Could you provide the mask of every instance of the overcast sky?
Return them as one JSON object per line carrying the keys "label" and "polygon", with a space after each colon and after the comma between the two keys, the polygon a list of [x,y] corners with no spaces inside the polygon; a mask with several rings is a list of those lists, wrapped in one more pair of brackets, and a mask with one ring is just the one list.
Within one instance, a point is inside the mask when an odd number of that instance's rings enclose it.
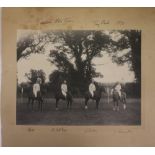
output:
{"label": "overcast sky", "polygon": [[[107,83],[112,82],[122,81],[123,80],[125,82],[133,82],[134,80],[134,72],[129,71],[128,65],[126,64],[122,65],[124,66],[119,66],[115,63],[112,63],[111,57],[106,54],[103,56],[105,57],[95,58],[93,61],[94,64],[96,64],[96,71],[101,73],[101,74],[105,76],[102,78],[95,78],[96,81],[101,82]],[[55,65],[53,65],[47,60],[48,58],[46,55],[42,54],[31,54],[29,58],[25,59],[20,59],[17,64],[18,70],[18,81],[19,83],[28,81],[24,74],[30,72],[30,69],[37,69],[35,70],[43,69],[46,74],[46,82],[48,82],[48,78],[50,73],[57,69]]]}

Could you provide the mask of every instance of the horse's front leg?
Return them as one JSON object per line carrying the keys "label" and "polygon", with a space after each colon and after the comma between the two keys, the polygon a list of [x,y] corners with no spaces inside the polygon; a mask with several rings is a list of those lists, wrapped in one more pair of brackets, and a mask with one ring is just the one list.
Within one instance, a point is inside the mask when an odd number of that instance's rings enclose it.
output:
{"label": "horse's front leg", "polygon": [[72,97],[69,102],[70,102],[70,110],[72,107],[72,101],[73,103],[72,99]]}
{"label": "horse's front leg", "polygon": [[28,110],[29,108],[29,104],[31,103],[31,99],[32,98],[28,97],[27,108]]}
{"label": "horse's front leg", "polygon": [[126,98],[125,98],[123,99],[122,99],[124,111],[126,108]]}
{"label": "horse's front leg", "polygon": [[87,106],[89,98],[85,98],[85,109],[88,109],[88,104]]}
{"label": "horse's front leg", "polygon": [[37,98],[38,106],[38,110],[40,110],[40,106],[41,102],[40,104],[40,100],[41,99]]}
{"label": "horse's front leg", "polygon": [[35,99],[32,99],[31,104],[32,110],[33,112],[34,100]]}
{"label": "horse's front leg", "polygon": [[38,98],[38,110],[42,111],[42,109],[43,99],[42,98]]}
{"label": "horse's front leg", "polygon": [[42,113],[43,107],[43,99],[41,97],[40,102],[41,102],[40,105],[40,109]]}
{"label": "horse's front leg", "polygon": [[100,99],[97,99],[96,102],[96,109],[98,110]]}
{"label": "horse's front leg", "polygon": [[113,109],[115,112],[116,108],[116,101],[113,101]]}
{"label": "horse's front leg", "polygon": [[119,100],[117,100],[116,104],[116,108],[118,112],[119,110]]}
{"label": "horse's front leg", "polygon": [[66,100],[67,104],[67,110],[69,108],[70,104],[70,103],[69,99]]}
{"label": "horse's front leg", "polygon": [[56,99],[56,110],[58,110],[58,103],[59,99],[57,97]]}

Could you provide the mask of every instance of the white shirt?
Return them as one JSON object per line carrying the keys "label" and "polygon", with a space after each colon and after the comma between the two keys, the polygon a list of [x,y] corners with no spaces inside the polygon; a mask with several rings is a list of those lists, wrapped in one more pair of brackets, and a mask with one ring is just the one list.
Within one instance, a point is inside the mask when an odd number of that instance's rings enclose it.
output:
{"label": "white shirt", "polygon": [[91,83],[89,86],[89,91],[92,92],[96,91],[96,88],[94,83]]}
{"label": "white shirt", "polygon": [[63,95],[66,97],[67,93],[67,84],[64,84],[64,82],[61,86],[61,90]]}
{"label": "white shirt", "polygon": [[121,85],[119,84],[118,83],[115,87],[115,89],[118,93],[121,98]]}
{"label": "white shirt", "polygon": [[117,86],[116,84],[115,90],[117,91],[121,91],[121,85],[119,83]]}
{"label": "white shirt", "polygon": [[66,84],[62,84],[61,86],[61,90],[65,92],[67,92],[67,85]]}
{"label": "white shirt", "polygon": [[37,83],[36,82],[33,86],[33,92],[35,96],[36,98],[37,96],[37,92],[40,91],[40,85]]}

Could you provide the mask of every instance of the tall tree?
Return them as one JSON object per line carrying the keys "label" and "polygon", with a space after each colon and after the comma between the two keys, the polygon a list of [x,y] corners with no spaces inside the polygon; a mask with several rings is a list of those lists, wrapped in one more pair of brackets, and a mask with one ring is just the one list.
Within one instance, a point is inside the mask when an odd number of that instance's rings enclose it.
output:
{"label": "tall tree", "polygon": [[[128,63],[129,67],[131,71],[134,71],[136,80],[139,84],[141,81],[141,31],[137,30],[125,30],[123,31],[119,31],[122,35],[121,39],[117,42],[113,41],[111,47],[113,48],[111,54],[112,52],[113,61],[120,65],[124,65],[124,63]],[[128,49],[128,52],[119,56],[119,52],[120,54],[124,49]]]}
{"label": "tall tree", "polygon": [[109,42],[110,37],[104,34],[99,31],[67,31],[65,32],[59,32],[58,34],[62,41],[62,45],[58,46],[56,50],[52,50],[50,54],[50,57],[52,57],[51,62],[55,64],[59,69],[67,74],[68,74],[68,78],[70,79],[70,83],[74,86],[84,90],[86,87],[88,83],[92,78],[101,75],[98,73],[96,73],[95,68],[93,65],[92,60],[96,57],[100,57],[102,49],[107,47]]}

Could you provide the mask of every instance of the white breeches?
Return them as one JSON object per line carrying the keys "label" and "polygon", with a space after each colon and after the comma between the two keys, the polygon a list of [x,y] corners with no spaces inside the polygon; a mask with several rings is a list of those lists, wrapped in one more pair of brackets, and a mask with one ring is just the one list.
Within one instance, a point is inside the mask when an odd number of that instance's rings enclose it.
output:
{"label": "white breeches", "polygon": [[121,91],[119,89],[118,93],[121,98]]}
{"label": "white breeches", "polygon": [[67,93],[63,91],[62,91],[62,93],[65,97],[66,99]]}
{"label": "white breeches", "polygon": [[38,91],[33,91],[35,97],[36,99],[37,95]]}
{"label": "white breeches", "polygon": [[90,91],[90,93],[92,96],[93,98],[94,96],[94,91]]}

